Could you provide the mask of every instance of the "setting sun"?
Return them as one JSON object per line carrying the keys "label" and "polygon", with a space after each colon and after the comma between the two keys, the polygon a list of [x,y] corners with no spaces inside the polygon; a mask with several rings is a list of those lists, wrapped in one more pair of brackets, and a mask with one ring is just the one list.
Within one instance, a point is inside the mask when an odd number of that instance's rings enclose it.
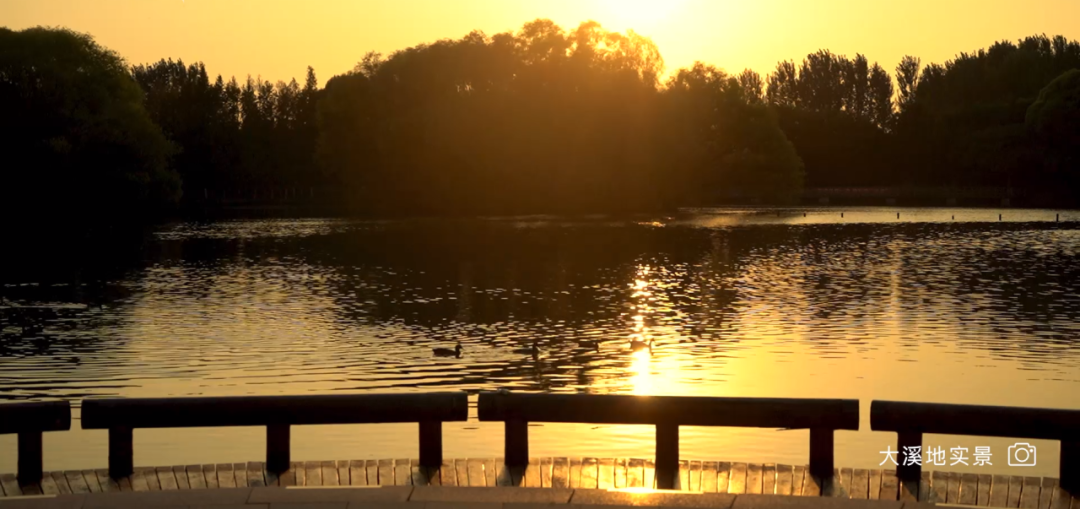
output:
{"label": "setting sun", "polygon": [[673,0],[662,2],[650,0],[596,0],[597,4],[596,9],[599,14],[596,19],[607,28],[621,31],[628,30],[633,30],[644,35],[667,26],[673,21],[684,15],[687,0]]}

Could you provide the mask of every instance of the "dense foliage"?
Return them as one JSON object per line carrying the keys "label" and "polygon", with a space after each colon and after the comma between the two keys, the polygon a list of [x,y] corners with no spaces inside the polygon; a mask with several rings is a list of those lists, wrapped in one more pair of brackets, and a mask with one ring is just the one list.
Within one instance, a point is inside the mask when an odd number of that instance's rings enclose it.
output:
{"label": "dense foliage", "polygon": [[[698,199],[704,183],[743,183],[760,187],[781,186],[780,196],[799,186],[799,158],[771,157],[769,144],[787,143],[773,118],[759,106],[752,114],[735,81],[712,69],[714,80],[692,78],[687,70],[665,87],[659,87],[662,61],[656,45],[638,34],[605,32],[597,23],[584,23],[569,33],[545,19],[526,24],[519,32],[488,36],[475,32],[459,40],[417,46],[384,58],[369,54],[352,73],[329,80],[320,107],[321,132],[318,156],[329,176],[365,190],[364,199],[380,210],[403,208],[427,212],[513,212],[635,210]],[[692,137],[668,136],[674,128]]]}
{"label": "dense foliage", "polygon": [[13,226],[41,219],[63,218],[63,223],[146,214],[165,204],[175,203],[180,197],[180,179],[167,163],[175,149],[143,107],[143,94],[118,55],[97,45],[90,37],[69,31],[37,28],[16,32],[0,27],[0,151],[5,155],[0,174],[0,214]]}
{"label": "dense foliage", "polygon": [[1073,69],[1056,78],[1040,91],[1038,98],[1026,111],[1026,126],[1031,131],[1044,159],[1044,171],[1052,178],[1074,190],[1080,183],[1080,141],[1080,73],[1080,69]]}
{"label": "dense foliage", "polygon": [[[1035,36],[1023,39],[1017,44],[1002,41],[974,53],[963,53],[943,65],[931,64],[920,70],[918,60],[907,58],[910,96],[900,103],[896,118],[896,141],[903,150],[899,163],[910,170],[904,178],[913,182],[958,185],[988,185],[1054,188],[1076,180],[1080,167],[1063,159],[1047,157],[1042,147],[1051,140],[1075,134],[1080,127],[1078,123],[1044,125],[1042,131],[1028,122],[1028,111],[1055,79],[1080,67],[1080,44],[1058,37]],[[1036,116],[1053,115],[1049,110],[1067,108],[1067,102],[1044,101]],[[1046,91],[1051,98],[1058,92]]]}
{"label": "dense foliage", "polygon": [[138,213],[239,188],[253,196],[283,188],[336,188],[346,197],[341,210],[425,214],[629,211],[708,203],[721,196],[739,195],[774,202],[797,201],[804,186],[1008,186],[1074,193],[1080,181],[1080,44],[1061,37],[1033,36],[925,66],[917,57],[905,56],[892,74],[859,53],[853,59],[822,50],[796,61],[782,61],[766,78],[748,69],[735,75],[702,63],[665,75],[661,53],[651,40],[634,33],[613,33],[590,21],[568,31],[547,20],[536,20],[516,31],[489,36],[479,32],[382,55],[369,52],[351,72],[331,78],[321,90],[311,67],[303,83],[210,78],[202,64],[168,60],[132,67],[85,35],[61,29],[0,30],[0,100],[7,164],[0,174],[8,217],[83,210],[87,217]]}
{"label": "dense foliage", "polygon": [[225,188],[298,185],[307,186],[318,182],[313,156],[317,132],[316,119],[317,82],[313,69],[309,68],[303,88],[295,81],[274,83],[248,77],[241,87],[234,78],[226,83],[220,75],[211,83],[202,63],[187,66],[181,61],[162,60],[154,64],[133,67],[132,74],[145,93],[146,108],[168,137],[182,147],[171,162],[183,177],[185,190],[194,195]]}

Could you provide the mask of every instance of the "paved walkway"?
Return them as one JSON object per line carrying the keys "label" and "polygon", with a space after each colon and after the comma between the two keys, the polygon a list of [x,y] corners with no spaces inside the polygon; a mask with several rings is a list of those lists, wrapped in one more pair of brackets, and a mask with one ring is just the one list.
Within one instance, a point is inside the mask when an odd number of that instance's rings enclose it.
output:
{"label": "paved walkway", "polygon": [[11,497],[0,499],[0,509],[197,509],[434,509],[555,509],[558,505],[576,509],[630,507],[708,508],[723,509],[927,509],[935,506],[917,502],[744,494],[699,493],[637,489],[613,490],[555,488],[408,486],[387,486],[383,487],[274,487],[146,492],[121,492]]}

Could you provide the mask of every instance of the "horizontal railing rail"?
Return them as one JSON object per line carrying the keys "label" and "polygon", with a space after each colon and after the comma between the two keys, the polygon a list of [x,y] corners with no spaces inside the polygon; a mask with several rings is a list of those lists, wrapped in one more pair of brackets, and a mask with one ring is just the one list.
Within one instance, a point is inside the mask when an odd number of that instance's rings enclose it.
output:
{"label": "horizontal railing rail", "polygon": [[857,430],[859,423],[859,400],[825,399],[742,398],[658,396],[514,393],[500,391],[480,393],[478,404],[478,415],[480,421],[501,421],[505,423],[505,461],[507,465],[520,466],[528,463],[528,422],[656,425],[656,467],[658,488],[672,488],[678,467],[679,455],[679,426],[711,426],[810,429],[810,469],[812,474],[824,477],[831,476],[834,468],[834,430]]}
{"label": "horizontal railing rail", "polygon": [[[871,430],[898,432],[898,460],[907,447],[921,447],[924,433],[1059,440],[1061,444],[1059,482],[1062,487],[1074,491],[1080,488],[1080,410],[906,402],[873,400],[871,404]],[[921,464],[898,461],[897,476],[905,480],[918,480],[921,474]]]}
{"label": "horizontal railing rail", "polygon": [[20,484],[32,484],[41,481],[43,474],[43,432],[69,430],[71,423],[71,410],[69,401],[48,401],[44,402],[0,403],[0,434],[17,434],[17,477]]}
{"label": "horizontal railing rail", "polygon": [[267,469],[274,472],[287,471],[290,463],[290,425],[386,423],[419,422],[420,465],[434,467],[442,464],[442,421],[466,421],[468,413],[467,393],[461,392],[409,394],[365,394],[273,396],[201,397],[188,398],[88,399],[82,402],[82,428],[87,429],[109,429],[109,474],[115,478],[127,476],[133,472],[133,430],[139,428],[225,427],[234,426],[267,426]]}

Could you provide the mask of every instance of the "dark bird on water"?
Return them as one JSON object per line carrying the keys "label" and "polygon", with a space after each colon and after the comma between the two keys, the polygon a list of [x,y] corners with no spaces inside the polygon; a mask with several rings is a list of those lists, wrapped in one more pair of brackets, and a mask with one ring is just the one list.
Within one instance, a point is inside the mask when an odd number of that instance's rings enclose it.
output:
{"label": "dark bird on water", "polygon": [[630,340],[630,349],[635,352],[647,349],[651,351],[653,347],[654,339],[647,342],[636,340]]}
{"label": "dark bird on water", "polygon": [[122,300],[130,296],[131,292],[122,286],[115,284],[110,284],[99,281],[92,281],[82,286],[78,291],[80,300],[85,303],[88,309],[96,308],[100,310],[104,310],[104,304],[111,304]]}
{"label": "dark bird on water", "polygon": [[599,351],[600,347],[600,342],[595,340],[579,340],[577,343],[580,348],[595,349],[593,350]]}
{"label": "dark bird on water", "polygon": [[438,357],[460,357],[462,349],[462,346],[459,341],[456,345],[454,349],[444,348],[434,348],[433,351],[434,355]]}
{"label": "dark bird on water", "polygon": [[525,348],[515,349],[511,351],[516,354],[531,355],[535,356],[539,354],[539,350],[538,346],[537,341],[534,341],[531,347]]}
{"label": "dark bird on water", "polygon": [[21,335],[24,337],[31,336],[39,334],[43,332],[44,328],[41,324],[35,323],[23,324],[21,330]]}

